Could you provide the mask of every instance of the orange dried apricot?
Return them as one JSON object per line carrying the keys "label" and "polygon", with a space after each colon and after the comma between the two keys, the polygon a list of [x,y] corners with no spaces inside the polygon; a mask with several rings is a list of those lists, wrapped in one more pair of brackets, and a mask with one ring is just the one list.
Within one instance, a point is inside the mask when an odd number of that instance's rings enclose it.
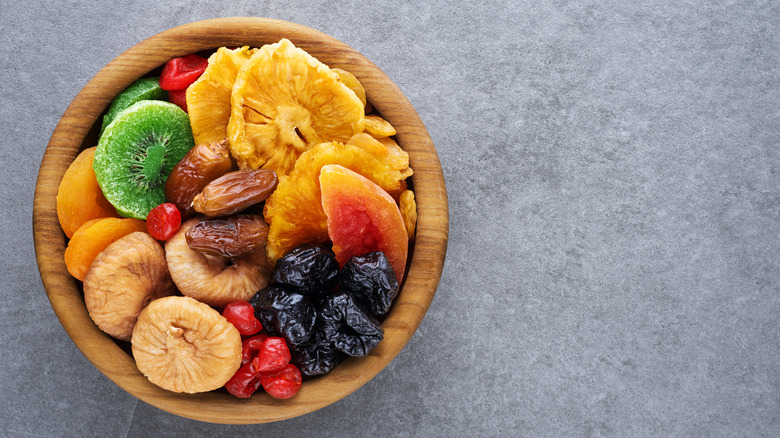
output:
{"label": "orange dried apricot", "polygon": [[146,232],[146,222],[137,219],[109,217],[96,219],[85,222],[73,235],[69,242],[64,255],[66,266],[71,275],[79,280],[83,281],[95,257],[110,244],[122,237],[136,231]]}
{"label": "orange dried apricot", "polygon": [[67,237],[71,238],[76,231],[86,222],[93,219],[107,217],[120,217],[114,207],[105,197],[97,182],[92,165],[96,147],[92,147],[81,152],[67,169],[59,186],[56,201],[56,208],[59,222]]}

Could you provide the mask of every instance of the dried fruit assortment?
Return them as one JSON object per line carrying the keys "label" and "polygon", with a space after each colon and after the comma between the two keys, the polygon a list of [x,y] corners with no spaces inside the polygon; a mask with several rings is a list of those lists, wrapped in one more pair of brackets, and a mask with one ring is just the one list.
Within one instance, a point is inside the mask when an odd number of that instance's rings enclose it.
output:
{"label": "dried fruit assortment", "polygon": [[220,48],[206,59],[195,53],[168,61],[159,77],[140,78],[117,97],[104,116],[98,146],[84,150],[65,173],[57,194],[57,214],[69,242],[64,257],[69,272],[83,283],[85,305],[96,326],[121,342],[130,342],[137,367],[153,383],[169,391],[193,393],[220,389],[243,399],[261,390],[278,399],[293,397],[309,378],[328,373],[346,357],[366,357],[383,339],[382,319],[389,312],[404,276],[408,250],[416,224],[416,204],[407,180],[412,174],[408,156],[393,139],[395,128],[372,110],[361,82],[350,72],[325,65],[284,38],[277,43],[257,48]]}

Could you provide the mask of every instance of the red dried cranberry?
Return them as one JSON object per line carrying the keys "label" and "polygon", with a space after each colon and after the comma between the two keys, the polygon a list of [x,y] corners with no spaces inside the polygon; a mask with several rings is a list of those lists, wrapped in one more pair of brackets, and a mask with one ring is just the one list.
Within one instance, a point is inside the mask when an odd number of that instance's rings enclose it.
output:
{"label": "red dried cranberry", "polygon": [[291,364],[287,364],[282,370],[275,372],[261,374],[260,380],[263,387],[267,393],[273,397],[281,399],[286,399],[295,395],[301,387],[302,379],[301,374],[298,368]]}
{"label": "red dried cranberry", "polygon": [[254,370],[251,363],[248,363],[239,368],[239,369],[224,386],[229,393],[240,398],[248,398],[260,387],[262,375]]}
{"label": "red dried cranberry", "polygon": [[168,92],[168,101],[175,104],[179,107],[186,112],[188,112],[186,100],[186,88],[181,90],[173,90]]}
{"label": "red dried cranberry", "polygon": [[291,356],[290,351],[284,339],[280,337],[268,337],[262,344],[257,355],[253,361],[254,369],[261,373],[279,371],[285,367],[290,361]]}
{"label": "red dried cranberry", "polygon": [[236,327],[242,336],[248,336],[256,334],[263,328],[261,323],[255,316],[253,307],[246,301],[236,301],[228,304],[222,312],[222,316],[224,317]]}
{"label": "red dried cranberry", "polygon": [[177,232],[181,224],[181,214],[177,207],[172,203],[162,203],[151,210],[147,216],[146,223],[149,234],[156,239],[162,241],[166,241]]}
{"label": "red dried cranberry", "polygon": [[167,62],[163,68],[160,77],[160,88],[167,91],[185,89],[191,84],[204,72],[208,65],[208,60],[195,54],[190,54],[183,57],[175,58]]}
{"label": "red dried cranberry", "polygon": [[264,334],[259,334],[246,339],[242,342],[242,365],[249,363],[257,356],[261,348],[263,343],[268,336]]}

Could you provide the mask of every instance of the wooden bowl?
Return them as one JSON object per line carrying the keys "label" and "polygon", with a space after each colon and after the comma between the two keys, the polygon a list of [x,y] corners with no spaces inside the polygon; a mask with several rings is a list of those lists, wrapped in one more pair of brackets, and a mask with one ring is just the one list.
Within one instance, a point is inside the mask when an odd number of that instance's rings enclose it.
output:
{"label": "wooden bowl", "polygon": [[[106,376],[126,391],[143,401],[171,413],[201,421],[221,423],[261,423],[287,419],[314,411],[337,401],[359,388],[377,374],[399,353],[418,327],[434,296],[443,267],[448,237],[448,208],[445,184],[437,153],[422,121],[404,94],[381,70],[353,49],[332,37],[303,26],[276,20],[256,18],[225,18],[201,21],[170,29],[145,40],[120,55],[98,72],[77,95],[65,112],[52,135],[43,157],[36,185],[33,214],[34,240],[37,260],[44,287],[55,312],[66,331],[83,354]],[[417,231],[406,279],[391,311],[383,323],[384,339],[366,358],[346,360],[328,374],[306,381],[296,396],[286,400],[274,399],[264,393],[257,393],[248,399],[239,399],[222,390],[192,395],[169,392],[150,383],[138,370],[127,346],[115,341],[97,328],[90,318],[86,309],[80,283],[68,274],[63,260],[67,239],[59,225],[56,210],[56,194],[64,172],[80,151],[96,144],[96,131],[105,110],[114,98],[135,80],[158,68],[171,58],[224,46],[244,46],[256,47],[275,42],[285,37],[328,65],[352,72],[364,85],[368,99],[377,111],[396,128],[398,142],[409,155],[414,174],[412,178],[418,209]]]}

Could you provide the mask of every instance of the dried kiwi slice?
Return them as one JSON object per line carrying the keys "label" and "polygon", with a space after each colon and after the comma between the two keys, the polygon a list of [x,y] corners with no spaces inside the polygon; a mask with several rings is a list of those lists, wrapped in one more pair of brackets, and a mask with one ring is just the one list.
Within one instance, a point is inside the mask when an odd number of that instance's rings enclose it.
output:
{"label": "dried kiwi slice", "polygon": [[105,196],[122,216],[145,220],[150,210],[165,201],[164,188],[165,182],[172,169],[193,146],[194,142],[187,113],[174,104],[162,101],[144,100],[132,105],[119,113],[107,127],[100,139],[94,156],[93,167],[99,184]]}
{"label": "dried kiwi slice", "polygon": [[101,130],[101,134],[118,113],[135,103],[142,100],[167,100],[168,92],[160,88],[159,81],[159,77],[152,77],[150,78],[142,78],[136,81],[127,88],[114,99],[103,119]]}

